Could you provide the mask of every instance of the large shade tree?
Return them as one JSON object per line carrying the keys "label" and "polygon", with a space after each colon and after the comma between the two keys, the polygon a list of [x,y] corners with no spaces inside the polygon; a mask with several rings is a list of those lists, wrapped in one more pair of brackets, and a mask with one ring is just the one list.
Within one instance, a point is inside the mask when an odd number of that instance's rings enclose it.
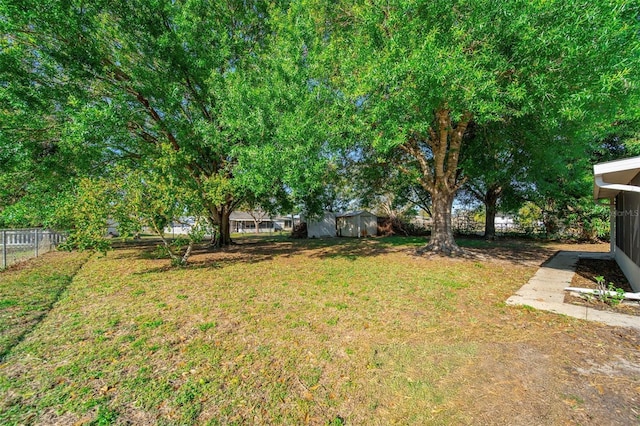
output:
{"label": "large shade tree", "polygon": [[[539,208],[548,233],[555,233],[564,227],[563,233],[572,233],[581,238],[591,240],[608,235],[607,211],[593,202],[592,193],[593,180],[591,164],[634,155],[634,139],[637,123],[631,119],[620,119],[610,125],[585,129],[580,122],[566,122],[546,129],[539,118],[527,116],[509,122],[489,123],[484,126],[474,126],[462,152],[460,167],[467,179],[462,192],[485,205],[485,238],[491,239],[495,237],[495,217],[498,207],[507,211],[516,211],[526,202],[531,202]],[[635,112],[630,108],[627,116],[632,116]]]}
{"label": "large shade tree", "polygon": [[[0,45],[0,226],[42,224],[47,211],[44,207],[71,186],[70,182],[82,171],[99,170],[99,164],[107,160],[108,153],[93,149],[91,141],[84,144],[84,156],[75,160],[73,153],[62,140],[71,133],[65,111],[69,104],[65,99],[77,98],[77,91],[63,76],[52,58],[41,55],[30,44],[16,42],[15,37],[4,33]],[[7,20],[0,20],[0,25],[6,30]],[[60,82],[65,84],[54,84],[55,80]]]}
{"label": "large shade tree", "polygon": [[[219,229],[218,245],[230,244],[229,214],[245,199],[262,200],[271,205],[291,196],[301,199],[319,190],[317,175],[322,173],[320,126],[308,118],[320,111],[321,87],[309,85],[305,60],[310,48],[290,26],[285,2],[231,0],[212,2],[201,0],[148,2],[141,0],[80,2],[5,1],[0,8],[3,48],[2,90],[19,101],[2,110],[3,130],[21,137],[2,137],[3,148],[9,148],[15,141],[34,140],[29,125],[53,131],[56,135],[46,140],[52,151],[69,153],[74,169],[68,174],[79,181],[82,177],[98,175],[107,176],[123,164],[131,168],[152,166],[169,151],[180,166],[168,171],[199,198],[198,207],[203,206],[208,220]],[[18,113],[35,118],[31,125],[19,120]],[[62,170],[65,165],[54,162],[46,171]],[[48,126],[45,111],[61,125]],[[74,167],[86,161],[99,167]],[[39,137],[31,145],[41,146]]]}
{"label": "large shade tree", "polygon": [[363,144],[353,151],[348,162],[349,183],[352,187],[351,196],[357,203],[359,208],[365,208],[375,212],[380,216],[386,217],[395,229],[402,231],[404,222],[416,216],[420,210],[430,216],[431,200],[429,194],[413,179],[407,177],[408,170],[404,167],[407,157],[400,151],[392,151],[385,153],[381,153],[369,145]]}
{"label": "large shade tree", "polygon": [[[536,182],[542,172],[552,176],[566,175],[566,164],[584,155],[587,147],[584,140],[563,134],[561,125],[548,129],[541,125],[541,120],[533,115],[495,122],[488,122],[483,125],[474,124],[463,147],[459,167],[465,178],[465,184],[461,189],[464,197],[483,204],[485,208],[485,217],[484,238],[491,240],[496,236],[495,219],[498,209],[507,212],[517,211],[536,188]],[[537,159],[551,158],[557,159],[541,169]],[[558,141],[563,138],[562,150],[558,150]],[[556,164],[560,167],[549,167]],[[564,129],[565,134],[569,129]]]}
{"label": "large shade tree", "polygon": [[[557,127],[564,122],[580,121],[585,128],[612,122],[618,112],[625,109],[629,93],[637,89],[639,63],[638,10],[633,1],[521,1],[499,2],[483,0],[463,1],[402,0],[365,2],[344,0],[336,7],[326,7],[328,17],[319,24],[328,42],[328,81],[339,86],[357,107],[356,116],[365,124],[362,136],[380,151],[401,151],[409,158],[405,168],[431,196],[434,228],[427,250],[448,253],[461,252],[454,240],[451,225],[451,210],[454,196],[466,179],[459,166],[460,155],[470,124],[487,125],[529,115],[538,117],[545,128]],[[551,138],[544,143],[556,143]]]}
{"label": "large shade tree", "polygon": [[463,193],[475,201],[483,204],[485,208],[485,215],[484,238],[491,240],[495,239],[495,218],[499,207],[503,207],[503,201],[513,198],[517,198],[517,190],[521,184],[521,178],[525,167],[523,163],[527,161],[528,157],[521,143],[516,139],[518,135],[508,131],[514,128],[503,123],[490,123],[485,126],[476,126],[473,131],[468,143],[464,147],[460,164],[466,178],[465,184],[462,188]]}

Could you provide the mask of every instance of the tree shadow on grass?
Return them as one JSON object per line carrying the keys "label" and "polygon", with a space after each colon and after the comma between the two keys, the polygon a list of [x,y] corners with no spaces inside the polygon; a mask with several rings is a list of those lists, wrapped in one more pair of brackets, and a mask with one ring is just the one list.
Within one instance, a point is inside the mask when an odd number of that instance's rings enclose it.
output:
{"label": "tree shadow on grass", "polygon": [[221,248],[214,247],[206,243],[198,244],[194,246],[190,257],[186,265],[178,266],[171,265],[167,256],[158,252],[158,246],[163,245],[160,240],[145,243],[141,245],[134,242],[121,244],[116,248],[132,250],[115,254],[116,258],[153,260],[163,263],[160,266],[136,273],[137,274],[160,273],[180,269],[218,269],[240,263],[251,264],[268,261],[280,256],[290,256],[298,252],[293,241],[274,241],[269,239],[263,240],[252,238],[242,238],[230,246]]}
{"label": "tree shadow on grass", "polygon": [[314,250],[309,250],[307,255],[311,258],[324,259],[342,259],[352,261],[365,257],[373,257],[383,255],[391,252],[400,250],[408,244],[402,245],[395,240],[388,244],[384,238],[371,237],[369,238],[338,238],[332,239],[332,244],[317,245]]}
{"label": "tree shadow on grass", "polygon": [[162,243],[158,240],[154,241],[119,243],[114,245],[115,253],[111,255],[116,259],[135,259],[156,260],[163,265],[138,272],[136,274],[159,273],[179,269],[217,269],[238,264],[253,264],[271,261],[277,258],[286,258],[296,256],[307,256],[311,258],[342,258],[355,261],[358,257],[375,256],[388,252],[388,248],[373,238],[363,239],[332,238],[322,239],[279,239],[239,238],[230,247],[216,248],[203,243],[195,246],[187,264],[183,266],[171,266],[167,257],[159,255],[156,247]]}
{"label": "tree shadow on grass", "polygon": [[[540,242],[528,239],[508,238],[498,238],[494,240],[487,240],[482,237],[466,236],[455,238],[456,242],[464,251],[464,256],[452,257],[436,254],[418,254],[412,251],[426,245],[429,237],[406,237],[405,246],[410,249],[412,255],[432,260],[443,259],[456,259],[485,262],[498,261],[522,265],[531,265],[540,266],[555,254],[557,250],[544,247]],[[402,246],[402,237],[391,237],[385,244],[392,246]]]}
{"label": "tree shadow on grass", "polygon": [[16,318],[21,322],[18,324],[10,324],[3,332],[4,336],[0,345],[0,363],[2,363],[15,347],[25,340],[25,339],[47,316],[71,284],[78,272],[90,258],[88,256],[85,260],[80,262],[72,269],[63,273],[56,272],[48,276],[40,276],[36,285],[41,285],[45,287],[40,296],[27,301],[24,303],[16,303],[16,312],[14,318]]}
{"label": "tree shadow on grass", "polygon": [[[139,273],[161,273],[179,268],[188,269],[217,269],[241,263],[252,264],[271,261],[277,258],[297,256],[306,256],[312,259],[340,259],[355,261],[360,258],[379,256],[394,252],[404,251],[407,255],[418,256],[415,250],[425,245],[428,240],[424,237],[385,237],[302,239],[259,237],[239,237],[234,244],[228,247],[217,248],[204,244],[197,245],[194,249],[187,265],[179,267],[169,265],[166,258],[158,255],[157,246],[162,243],[158,240],[133,241],[119,244],[113,248],[132,249],[132,251],[120,251],[114,255],[121,258],[134,258],[158,260],[162,265]],[[460,238],[456,241],[468,253],[463,259],[482,261],[505,261],[517,264],[540,265],[556,252],[543,247],[538,243],[525,240],[509,239],[488,242],[482,239]],[[419,256],[425,259],[433,259],[435,256]]]}
{"label": "tree shadow on grass", "polygon": [[541,267],[550,260],[557,252],[557,250],[544,247],[534,244],[515,244],[511,243],[497,243],[493,246],[471,247],[464,247],[466,251],[475,256],[477,260],[484,261],[501,261],[520,265],[535,266]]}

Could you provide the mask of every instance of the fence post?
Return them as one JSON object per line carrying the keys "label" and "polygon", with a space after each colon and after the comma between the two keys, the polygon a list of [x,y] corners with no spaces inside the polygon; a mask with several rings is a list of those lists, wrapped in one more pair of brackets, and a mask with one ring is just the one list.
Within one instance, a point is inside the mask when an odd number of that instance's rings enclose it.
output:
{"label": "fence post", "polygon": [[37,259],[38,255],[38,245],[39,247],[38,240],[38,229],[35,229],[34,232],[34,244],[35,256]]}
{"label": "fence post", "polygon": [[7,249],[6,234],[6,230],[2,230],[2,267],[3,269],[7,267]]}

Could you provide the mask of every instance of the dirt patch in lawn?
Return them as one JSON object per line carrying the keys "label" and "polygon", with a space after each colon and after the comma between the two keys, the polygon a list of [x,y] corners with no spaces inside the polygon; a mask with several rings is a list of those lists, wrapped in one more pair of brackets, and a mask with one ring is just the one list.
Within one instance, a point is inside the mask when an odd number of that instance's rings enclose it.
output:
{"label": "dirt patch in lawn", "polygon": [[[590,289],[597,289],[597,284],[596,277],[602,276],[606,283],[612,283],[613,287],[622,289],[626,292],[634,292],[627,279],[617,264],[614,259],[594,259],[580,258],[576,266],[576,272],[571,283],[571,287],[585,288]],[[628,301],[615,305],[608,304],[594,297],[586,297],[565,294],[565,303],[569,303],[599,310],[603,310],[631,315],[640,316],[640,302],[634,302]]]}
{"label": "dirt patch in lawn", "polygon": [[530,341],[532,330],[523,330],[523,341],[499,342],[488,342],[479,349],[477,363],[458,373],[468,382],[464,396],[467,406],[465,424],[501,425],[532,425],[552,424],[575,425],[603,424],[610,425],[637,424],[640,420],[640,401],[638,397],[640,369],[640,335],[630,329],[603,327],[568,327],[557,324],[547,330],[548,340]]}

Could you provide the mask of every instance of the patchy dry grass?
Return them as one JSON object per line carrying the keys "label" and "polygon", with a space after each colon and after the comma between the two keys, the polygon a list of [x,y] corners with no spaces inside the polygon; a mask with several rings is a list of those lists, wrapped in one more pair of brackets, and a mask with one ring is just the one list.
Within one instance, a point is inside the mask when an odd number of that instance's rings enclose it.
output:
{"label": "patchy dry grass", "polygon": [[27,263],[17,264],[4,271],[0,272],[0,360],[6,356],[13,346],[20,342],[25,335],[45,316],[71,281],[77,271],[87,259],[88,255],[74,255],[67,253],[50,253],[45,256]]}
{"label": "patchy dry grass", "polygon": [[[638,420],[640,376],[640,337],[629,330],[608,328],[530,309],[508,307],[502,302],[521,286],[556,247],[509,241],[489,244],[473,240],[461,242],[476,255],[467,259],[423,258],[412,255],[422,239],[329,240],[303,241],[252,237],[225,251],[195,253],[191,267],[175,269],[165,260],[154,258],[151,247],[126,247],[88,261],[39,326],[9,353],[0,369],[0,424],[269,424],[517,424],[586,423],[599,420]],[[595,367],[623,358],[627,370],[607,376]]]}

